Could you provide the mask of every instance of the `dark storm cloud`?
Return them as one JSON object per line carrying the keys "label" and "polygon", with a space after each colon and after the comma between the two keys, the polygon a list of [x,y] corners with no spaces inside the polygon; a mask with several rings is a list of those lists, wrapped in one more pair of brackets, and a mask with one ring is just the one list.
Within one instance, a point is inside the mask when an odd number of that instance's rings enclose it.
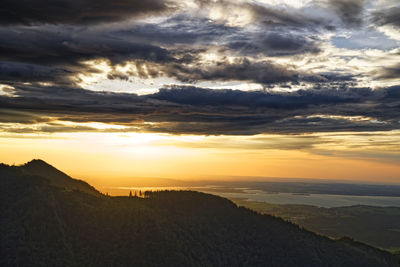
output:
{"label": "dark storm cloud", "polygon": [[54,0],[50,1],[44,0],[27,1],[21,0],[2,0],[0,3],[0,25],[26,25],[49,24],[78,24],[82,25],[109,22],[119,21],[141,15],[148,14],[156,14],[168,10],[171,4],[170,1],[158,0],[119,0],[115,1],[109,0]]}
{"label": "dark storm cloud", "polygon": [[305,15],[301,13],[297,10],[288,8],[284,9],[275,8],[273,7],[263,6],[253,3],[247,3],[243,4],[250,9],[254,15],[255,21],[263,24],[268,27],[285,27],[294,28],[302,30],[314,30],[322,28],[331,29],[332,27],[328,22],[322,19],[313,18]]}
{"label": "dark storm cloud", "polygon": [[229,11],[236,8],[246,10],[252,15],[253,22],[261,24],[269,28],[283,27],[288,28],[292,28],[308,30],[315,30],[321,28],[331,29],[331,25],[324,19],[312,17],[302,14],[300,10],[286,6],[285,9],[269,5],[262,5],[252,2],[221,0],[198,0],[197,2],[201,8],[210,8],[219,7],[229,14]]}
{"label": "dark storm cloud", "polygon": [[400,79],[400,64],[396,64],[398,65],[387,66],[381,69],[373,71],[372,73],[376,78],[381,79]]}
{"label": "dark storm cloud", "polygon": [[101,30],[88,30],[72,27],[63,27],[44,26],[40,27],[15,27],[11,29],[5,28],[0,28],[0,34],[2,37],[0,41],[0,60],[29,63],[44,65],[78,65],[82,61],[102,58],[110,60],[114,64],[136,59],[145,59],[151,61],[165,61],[172,60],[167,50],[159,47],[150,45],[145,43],[135,42],[131,40],[119,39],[109,36]]}
{"label": "dark storm cloud", "polygon": [[[40,1],[33,5],[23,5],[18,1],[2,2],[3,7],[0,12],[14,16],[2,16],[3,21],[11,20],[9,24],[26,24],[35,26],[0,27],[0,59],[3,73],[0,77],[1,81],[8,82],[15,77],[15,81],[32,82],[38,81],[45,82],[48,73],[48,82],[64,84],[77,82],[77,74],[96,72],[94,68],[81,63],[85,61],[99,59],[107,60],[110,65],[121,64],[132,61],[138,61],[137,66],[148,66],[153,71],[138,73],[139,77],[157,77],[164,75],[186,82],[210,80],[227,81],[235,80],[248,81],[264,84],[301,81],[300,76],[316,76],[312,74],[299,73],[290,66],[277,65],[265,60],[253,60],[259,56],[286,56],[320,52],[318,38],[308,33],[326,24],[322,21],[305,16],[295,9],[280,9],[270,6],[262,6],[255,3],[228,1],[197,1],[202,8],[211,8],[216,5],[226,6],[228,13],[230,7],[242,8],[250,11],[256,24],[264,25],[261,32],[249,33],[244,28],[227,26],[213,22],[206,18],[180,13],[157,23],[123,23],[112,26],[98,26],[86,27],[78,24],[95,23],[122,20],[138,13],[164,10],[170,3],[155,0],[144,2],[124,0],[116,2],[96,1],[96,5],[91,1],[58,0],[42,7]],[[198,55],[209,49],[216,49],[226,55],[242,56],[233,63],[219,61],[208,63],[200,62]],[[107,76],[111,79],[129,80],[128,75],[114,71]],[[54,25],[48,24],[73,24],[76,26]],[[330,1],[339,7],[340,1]],[[63,9],[63,14],[58,14],[58,9]],[[293,27],[299,32],[292,32]]]}
{"label": "dark storm cloud", "polygon": [[[367,131],[399,129],[400,113],[400,87],[393,87],[376,90],[355,87],[356,77],[350,73],[343,73],[338,66],[337,74],[322,68],[326,61],[317,57],[327,42],[321,34],[339,27],[362,26],[363,0],[324,0],[322,9],[327,7],[332,17],[332,9],[343,23],[334,18],[318,18],[302,9],[276,7],[241,1],[198,1],[201,10],[186,12],[179,9],[172,13],[164,13],[173,4],[157,0],[82,1],[68,0],[42,1],[29,5],[24,1],[7,1],[0,2],[0,83],[8,86],[0,90],[0,124],[22,123],[23,128],[5,126],[4,131],[32,132],[91,131],[96,129],[84,126],[64,126],[57,121],[86,122],[100,122],[127,126],[126,131],[141,131],[202,134],[235,134],[290,133],[337,131]],[[90,91],[78,87],[82,75],[102,72],[94,65],[89,65],[84,62],[99,60],[112,70],[106,74],[110,80],[117,79],[131,81],[131,77],[148,78],[169,77],[184,83],[234,81],[257,83],[265,87],[265,92],[247,92],[236,90],[215,90],[192,87],[167,87],[154,94],[140,96],[135,94]],[[234,26],[226,21],[213,21],[204,14],[217,5],[229,16],[234,9],[245,10],[250,13],[249,25]],[[276,58],[282,56],[309,59],[315,72],[304,72],[289,64],[278,64]],[[373,14],[377,25],[398,25],[398,9],[388,9]],[[378,78],[397,78],[398,66],[390,66],[371,74]],[[297,86],[312,89],[285,93],[270,92],[266,89],[276,86],[294,90]],[[169,14],[156,20],[129,20],[134,17],[154,14]],[[132,64],[133,68],[121,71],[116,65]],[[359,120],[355,117],[369,117]]]}
{"label": "dark storm cloud", "polygon": [[364,6],[366,2],[365,0],[328,0],[326,4],[337,14],[344,24],[350,27],[360,27],[363,21],[363,16]]}
{"label": "dark storm cloud", "polygon": [[213,90],[194,87],[173,87],[170,89],[160,89],[159,92],[146,96],[154,99],[163,100],[175,103],[197,106],[207,105],[210,106],[241,106],[251,108],[257,108],[261,107],[270,108],[295,109],[305,107],[313,103],[324,104],[329,104],[349,102],[353,102],[359,95],[356,93],[344,96],[337,92],[330,92],[314,90],[302,90],[292,93],[275,93],[256,91],[224,90]]}
{"label": "dark storm cloud", "polygon": [[398,5],[397,7],[393,7],[385,9],[380,10],[373,13],[373,19],[376,24],[380,26],[387,25],[391,25],[396,27],[400,27],[400,8]]}
{"label": "dark storm cloud", "polygon": [[[337,131],[371,131],[400,129],[400,87],[391,87],[376,91],[368,88],[334,89],[322,89],[302,90],[290,93],[255,92],[247,92],[236,90],[215,90],[192,87],[176,87],[161,89],[158,93],[141,96],[133,94],[97,92],[74,88],[21,86],[15,89],[13,97],[0,96],[0,105],[10,113],[20,112],[18,116],[10,116],[5,113],[0,114],[0,121],[28,122],[33,115],[44,120],[54,120],[80,122],[99,122],[123,125],[138,131],[202,134],[226,134],[297,133]],[[361,116],[373,118],[370,120],[345,119],[349,117]],[[25,120],[23,114],[29,114]]]}
{"label": "dark storm cloud", "polygon": [[253,62],[246,58],[240,58],[230,62],[225,59],[219,60],[211,64],[203,66],[186,66],[179,64],[175,64],[161,67],[162,72],[168,76],[176,78],[181,81],[185,82],[206,81],[246,81],[258,83],[263,85],[267,84],[287,82],[298,82],[300,79],[300,74],[295,70],[287,66],[281,66],[268,61],[257,62]]}
{"label": "dark storm cloud", "polygon": [[296,85],[302,82],[322,84],[324,83],[333,84],[339,82],[345,84],[353,80],[353,76],[349,76],[337,75],[333,73],[326,73],[318,74],[298,71],[294,66],[289,65],[277,64],[270,61],[253,61],[246,57],[242,57],[230,61],[226,58],[203,65],[166,64],[152,69],[150,65],[146,68],[154,73],[160,72],[158,75],[163,75],[175,78],[180,81],[185,82],[212,81],[241,81],[257,83],[267,87],[276,84],[286,84],[287,86]]}
{"label": "dark storm cloud", "polygon": [[[95,7],[92,17],[87,17],[85,12],[70,14],[68,8],[59,21],[51,21],[51,15],[47,22],[26,17],[30,22],[22,23],[34,26],[24,26],[0,27],[0,67],[2,71],[0,81],[8,84],[22,82],[47,82],[55,85],[78,84],[80,75],[100,72],[95,67],[84,64],[85,61],[101,59],[106,61],[113,70],[106,76],[111,80],[119,79],[128,80],[133,76],[144,78],[152,78],[166,76],[185,82],[210,81],[242,81],[258,83],[264,86],[276,83],[297,83],[302,81],[321,82],[324,78],[316,74],[299,72],[292,66],[279,65],[267,60],[258,60],[266,56],[286,56],[308,54],[316,54],[320,52],[318,38],[307,34],[311,24],[320,25],[315,21],[305,17],[296,12],[261,6],[253,3],[240,3],[221,1],[214,2],[202,1],[202,5],[228,4],[250,10],[258,24],[264,25],[261,32],[248,33],[245,28],[223,25],[200,16],[191,16],[182,12],[153,23],[135,22],[107,25],[96,25],[102,22],[117,20],[119,14],[122,20],[128,16],[151,10],[153,6],[162,8],[168,4],[160,1],[150,1],[145,4],[124,0],[116,5],[115,10],[110,8],[109,17],[97,16]],[[205,63],[199,56],[207,53],[211,50],[227,57]],[[136,65],[138,70],[124,73],[113,68],[117,64],[123,65],[128,62]],[[137,3],[137,10],[131,14],[128,9],[120,14],[119,9],[120,5],[129,4],[134,7]],[[303,29],[301,34],[280,29],[283,27]],[[43,8],[43,19],[45,15],[52,7]],[[227,61],[228,56],[236,57],[233,63]],[[68,7],[73,8],[79,3],[72,1]],[[90,27],[80,24],[90,23],[97,24]],[[21,18],[24,9],[15,9],[16,13],[21,12]],[[91,5],[91,1],[85,2],[80,6]],[[9,9],[15,8],[11,3]],[[70,22],[65,21],[70,16]],[[16,1],[14,5],[19,6]]]}
{"label": "dark storm cloud", "polygon": [[[82,66],[81,62],[96,59],[104,59],[109,60],[111,64],[120,64],[128,61],[141,59],[150,62],[170,62],[180,58],[187,61],[191,56],[191,51],[200,50],[204,52],[204,48],[186,47],[175,49],[177,44],[186,43],[191,46],[199,40],[203,40],[203,45],[224,34],[227,35],[229,28],[210,24],[199,25],[205,20],[196,21],[198,26],[193,26],[193,19],[186,22],[180,17],[171,26],[167,19],[168,27],[163,27],[157,24],[141,24],[114,28],[92,27],[88,28],[65,26],[47,26],[0,28],[0,60],[12,62],[18,62],[45,65],[78,65]],[[178,29],[182,23],[187,23],[192,26]],[[172,48],[167,50],[166,46]]]}
{"label": "dark storm cloud", "polygon": [[[74,80],[71,76],[76,73],[82,73],[88,70],[84,68],[74,67],[56,67],[44,66],[33,64],[20,63],[10,62],[0,62],[0,82],[7,84],[12,84],[24,82],[42,82],[62,84],[66,85],[71,84],[78,81],[79,79]],[[92,72],[96,72],[93,69]]]}
{"label": "dark storm cloud", "polygon": [[[48,82],[61,84],[77,82],[77,74],[99,72],[91,66],[81,63],[88,60],[105,59],[111,65],[133,62],[137,65],[137,71],[124,73],[114,71],[107,76],[111,79],[129,79],[129,75],[145,78],[151,78],[163,76],[171,77],[184,82],[209,81],[248,81],[263,84],[290,82],[296,82],[315,75],[299,73],[291,66],[278,65],[268,61],[255,61],[243,56],[230,62],[225,58],[203,64],[198,64],[198,55],[207,51],[204,45],[185,48],[170,46],[169,50],[163,47],[168,45],[168,32],[175,32],[174,38],[182,42],[189,38],[194,45],[197,34],[203,42],[203,36],[212,28],[216,34],[210,34],[208,38],[219,38],[222,32],[233,35],[234,29],[205,23],[205,29],[197,31],[201,26],[197,24],[197,28],[189,27],[181,32],[172,30],[177,26],[175,20],[171,29],[148,24],[135,27],[131,30],[104,32],[100,29],[84,30],[73,27],[58,27],[50,26],[7,29],[0,29],[0,34],[5,37],[0,40],[0,67],[2,71],[0,75],[0,81],[7,82]],[[295,37],[275,33],[268,35],[261,40],[258,47],[250,51],[242,52],[248,54],[261,53],[274,55],[279,54],[294,54],[318,50],[302,37]],[[151,29],[150,34],[145,34],[146,29]],[[244,49],[237,47],[236,51]]]}
{"label": "dark storm cloud", "polygon": [[316,46],[311,40],[307,40],[304,36],[274,33],[271,33],[264,38],[261,42],[265,45],[265,49],[276,51],[277,54],[299,54],[302,52],[317,52],[320,50]]}
{"label": "dark storm cloud", "polygon": [[193,45],[219,45],[226,38],[237,35],[237,33],[241,31],[241,28],[217,24],[209,19],[204,17],[190,16],[186,14],[178,14],[167,18],[161,22],[157,23],[143,23],[132,25],[122,26],[113,30],[113,35],[126,39],[133,38],[136,40],[143,42],[149,42],[153,44],[173,46],[176,45],[186,44]]}
{"label": "dark storm cloud", "polygon": [[[191,19],[194,23],[178,30],[179,26],[186,17],[179,16],[168,20],[165,27],[154,24],[143,24],[134,26],[129,29],[107,29],[99,28],[83,29],[75,27],[53,26],[0,28],[0,33],[4,38],[0,39],[0,67],[2,71],[0,75],[0,82],[48,82],[62,84],[79,82],[77,75],[98,72],[94,67],[83,64],[84,61],[100,59],[107,60],[109,65],[122,64],[129,62],[136,64],[137,72],[121,73],[115,70],[108,74],[109,79],[119,79],[128,80],[130,76],[138,76],[142,78],[151,78],[163,76],[171,77],[184,82],[192,82],[209,80],[224,81],[248,81],[263,84],[290,82],[298,82],[305,79],[299,77],[312,77],[317,75],[299,73],[291,66],[278,65],[268,61],[255,61],[247,57],[259,54],[272,56],[283,55],[291,55],[318,52],[316,42],[308,38],[289,34],[275,32],[262,36],[243,37],[246,35],[238,29],[214,24]],[[209,48],[215,46],[224,54],[246,55],[229,62],[224,57],[214,62],[199,63],[199,54],[206,53]],[[224,33],[226,41],[218,43]],[[237,40],[245,40],[245,44]],[[185,44],[184,48],[178,44]]]}
{"label": "dark storm cloud", "polygon": [[175,62],[160,64],[151,63],[144,61],[136,61],[136,73],[128,71],[124,73],[117,71],[109,73],[111,77],[119,78],[123,80],[127,79],[127,75],[137,75],[142,78],[146,79],[164,76],[174,78],[179,81],[186,83],[193,83],[205,81],[240,81],[256,83],[261,85],[265,88],[278,84],[286,86],[297,85],[302,82],[309,83],[323,83],[334,84],[339,82],[344,83],[350,82],[354,79],[352,75],[345,76],[332,73],[311,73],[298,71],[294,66],[273,63],[272,61],[254,61],[247,57],[242,57],[229,60],[228,58],[224,57],[218,60],[207,62],[207,64],[186,64],[182,62],[179,63]]}
{"label": "dark storm cloud", "polygon": [[107,60],[110,65],[119,64],[132,60],[145,60],[151,62],[161,62],[180,61],[171,52],[160,47],[106,35],[100,30],[84,30],[72,27],[63,27],[43,26],[41,27],[15,27],[11,29],[5,28],[0,28],[0,34],[2,37],[0,40],[0,81],[5,82],[49,82],[61,84],[77,82],[77,74],[94,73],[99,71],[91,66],[83,64],[84,61],[101,59]]}
{"label": "dark storm cloud", "polygon": [[242,54],[249,55],[259,54],[269,56],[280,56],[299,55],[308,53],[311,54],[316,54],[320,52],[320,50],[317,38],[309,37],[297,34],[293,34],[285,32],[272,32],[257,36],[253,36],[250,38],[246,37],[234,39],[231,43],[228,44],[229,50],[238,51]]}
{"label": "dark storm cloud", "polygon": [[293,55],[309,53],[317,53],[320,51],[318,47],[320,43],[318,39],[315,35],[308,35],[303,32],[302,33],[272,29],[262,28],[260,32],[250,33],[240,27],[229,26],[213,22],[206,18],[192,17],[180,14],[172,17],[159,24],[149,23],[136,25],[130,28],[117,30],[113,34],[121,38],[134,38],[141,41],[164,47],[175,47],[181,45],[189,45],[194,48],[201,48],[206,49],[214,48],[228,54],[251,55],[258,54],[266,56]]}
{"label": "dark storm cloud", "polygon": [[16,110],[10,109],[12,110],[6,109],[3,107],[0,111],[0,123],[12,123],[29,124],[33,124],[40,123],[49,122],[52,121],[44,116],[33,113]]}

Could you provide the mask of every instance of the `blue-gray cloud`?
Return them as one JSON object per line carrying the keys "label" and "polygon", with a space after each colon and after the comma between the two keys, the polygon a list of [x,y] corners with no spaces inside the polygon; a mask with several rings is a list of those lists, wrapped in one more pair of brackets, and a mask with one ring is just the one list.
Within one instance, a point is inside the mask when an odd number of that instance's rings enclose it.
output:
{"label": "blue-gray cloud", "polygon": [[144,1],[136,0],[121,0],[117,1],[101,0],[54,0],[50,2],[45,0],[26,1],[20,0],[2,0],[0,3],[0,25],[26,25],[49,24],[76,24],[81,25],[119,21],[141,15],[156,14],[168,10],[172,4],[170,1],[162,0],[148,0]]}
{"label": "blue-gray cloud", "polygon": [[[174,133],[244,135],[266,133],[301,133],[339,131],[376,131],[400,129],[400,87],[390,87],[376,91],[368,88],[334,89],[323,88],[299,91],[290,93],[246,92],[238,90],[215,90],[192,87],[175,87],[162,89],[157,93],[139,96],[134,94],[118,93],[96,92],[75,88],[21,86],[15,90],[13,97],[0,96],[0,104],[7,112],[0,113],[0,122],[35,123],[39,120],[61,120],[77,122],[99,122],[124,125],[142,131]],[[370,119],[346,119],[361,117]]]}
{"label": "blue-gray cloud", "polygon": [[[80,122],[100,122],[123,125],[142,131],[203,134],[234,134],[291,133],[337,131],[378,131],[399,129],[399,86],[374,89],[357,86],[357,79],[366,78],[381,80],[399,78],[399,65],[387,66],[356,75],[338,65],[335,72],[328,70],[326,63],[331,54],[328,43],[353,50],[375,48],[382,50],[397,48],[397,41],[385,39],[374,30],[377,26],[388,25],[398,27],[398,6],[371,12],[370,28],[366,28],[366,2],[362,0],[334,0],[314,1],[306,8],[278,7],[251,2],[197,0],[198,11],[186,8],[178,2],[157,0],[145,1],[123,0],[116,3],[108,1],[91,1],[59,0],[43,5],[45,1],[37,1],[35,5],[27,6],[22,0],[0,2],[0,83],[10,86],[5,94],[0,95],[0,122],[34,124],[39,122],[50,124],[57,120]],[[90,91],[79,87],[81,75],[101,72],[85,61],[101,60],[109,65],[108,80],[127,80],[134,75],[142,78],[169,77],[183,84],[195,84],[199,82],[236,82],[260,84],[265,91],[216,90],[180,85],[160,89],[157,93],[141,96],[134,94]],[[211,20],[205,13],[217,5],[249,11],[250,19],[244,25]],[[359,34],[352,34],[327,40],[326,36],[360,28]],[[123,72],[113,67],[127,63],[135,65],[136,69]],[[286,93],[267,91],[277,87],[294,90]],[[302,60],[302,69],[290,63],[290,59]],[[328,16],[317,16],[310,11],[323,10]],[[52,130],[62,131],[62,125],[57,125]],[[51,128],[42,127],[41,132]],[[367,40],[379,40],[373,43]]]}
{"label": "blue-gray cloud", "polygon": [[400,6],[395,6],[397,7],[391,7],[384,9],[376,11],[373,14],[373,19],[376,24],[380,26],[387,25],[391,25],[395,27],[400,27]]}

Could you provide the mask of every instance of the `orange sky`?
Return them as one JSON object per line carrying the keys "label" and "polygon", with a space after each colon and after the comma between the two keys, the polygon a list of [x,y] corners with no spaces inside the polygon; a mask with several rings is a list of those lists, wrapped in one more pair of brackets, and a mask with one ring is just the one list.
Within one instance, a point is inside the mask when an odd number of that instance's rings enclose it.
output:
{"label": "orange sky", "polygon": [[400,51],[400,25],[394,23],[392,10],[398,10],[398,1],[354,1],[350,13],[344,1],[280,0],[203,1],[190,0],[167,4],[155,9],[152,1],[137,6],[130,2],[121,11],[109,0],[107,5],[97,5],[92,13],[71,4],[62,9],[51,5],[39,16],[11,3],[3,11],[13,15],[2,22],[0,45],[0,163],[22,164],[35,158],[42,159],[74,177],[84,179],[97,186],[107,184],[122,185],[141,177],[188,179],[243,177],[281,177],[350,180],[400,183],[400,77],[399,73]]}
{"label": "orange sky", "polygon": [[400,173],[399,154],[396,146],[399,132],[381,133],[374,137],[344,133],[332,135],[327,134],[291,136],[278,135],[236,136],[195,136],[135,133],[86,133],[82,132],[44,135],[12,135],[0,137],[0,161],[9,164],[21,164],[35,158],[42,159],[74,177],[83,179],[97,186],[102,186],[107,183],[117,186],[127,185],[137,177],[152,177],[182,179],[196,179],[213,177],[217,179],[230,179],[225,176],[250,176],[331,179],[385,182],[400,182]]}

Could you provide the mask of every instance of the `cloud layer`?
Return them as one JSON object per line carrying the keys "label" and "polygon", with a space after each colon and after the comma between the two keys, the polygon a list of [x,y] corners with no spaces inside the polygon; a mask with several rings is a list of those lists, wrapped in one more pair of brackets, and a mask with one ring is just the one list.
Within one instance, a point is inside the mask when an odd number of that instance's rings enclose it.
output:
{"label": "cloud layer", "polygon": [[[162,132],[182,134],[229,135],[235,134],[335,132],[340,131],[387,131],[400,129],[400,92],[399,81],[400,40],[398,15],[400,8],[396,2],[388,0],[386,5],[360,0],[318,0],[296,7],[280,4],[273,5],[252,1],[143,1],[130,0],[112,1],[92,1],[58,0],[54,2],[36,1],[34,5],[27,5],[25,1],[1,1],[0,9],[0,122],[6,130],[24,132],[24,127],[10,128],[10,124],[36,125],[37,132],[75,131],[92,130],[87,127],[68,127],[59,122],[89,123],[97,122],[124,126],[128,131]],[[151,87],[153,91],[139,95],[135,90],[144,86]]]}
{"label": "cloud layer", "polygon": [[[314,89],[282,94],[263,92],[246,92],[238,90],[216,90],[193,87],[177,87],[161,89],[158,93],[139,96],[135,94],[96,92],[76,88],[38,87],[25,86],[15,90],[12,97],[0,97],[0,104],[4,109],[0,117],[0,123],[18,123],[22,124],[49,123],[47,130],[51,131],[51,123],[65,121],[80,123],[97,122],[124,125],[129,129],[144,132],[163,132],[181,134],[230,135],[234,134],[249,135],[265,133],[303,133],[341,131],[382,131],[399,129],[400,117],[400,96],[398,87],[392,87],[376,91],[366,88],[338,89],[334,91],[327,89]],[[62,131],[61,125],[57,125],[57,130]]]}
{"label": "cloud layer", "polygon": [[45,0],[37,0],[33,3],[20,0],[15,1],[11,0],[5,0],[0,3],[0,25],[26,25],[49,24],[74,24],[83,25],[119,21],[137,16],[147,14],[158,13],[167,10],[169,5],[168,1],[160,0],[149,0],[145,1],[135,0],[120,0],[116,1],[102,0],[87,0],[83,1],[77,0],[55,0],[50,3]]}

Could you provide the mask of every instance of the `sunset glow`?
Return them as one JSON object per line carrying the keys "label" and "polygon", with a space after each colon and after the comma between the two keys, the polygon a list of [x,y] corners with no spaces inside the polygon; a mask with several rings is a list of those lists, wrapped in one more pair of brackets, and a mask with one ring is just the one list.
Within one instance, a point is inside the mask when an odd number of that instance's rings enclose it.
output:
{"label": "sunset glow", "polygon": [[[0,129],[0,161],[9,164],[22,164],[34,158],[46,160],[73,176],[90,181],[100,187],[106,184],[125,185],[137,178],[152,177],[188,180],[199,179],[232,179],[307,178],[400,183],[400,85],[399,81],[400,43],[399,7],[397,1],[287,0],[261,1],[156,1],[146,4],[97,5],[86,12],[84,7],[73,9],[81,11],[66,14],[51,8],[17,16],[17,11],[5,14],[0,26]],[[33,15],[42,12],[43,16]]]}
{"label": "sunset glow", "polygon": [[222,180],[236,180],[240,179],[259,180],[270,177],[307,178],[369,181],[382,182],[397,182],[400,171],[397,141],[400,133],[396,132],[373,135],[360,134],[359,136],[349,133],[297,135],[216,136],[178,135],[147,133],[62,133],[43,135],[33,134],[15,137],[15,135],[3,136],[0,143],[1,147],[0,155],[7,164],[22,164],[33,158],[40,158],[60,167],[75,177],[84,179],[99,187],[107,184],[117,186],[128,185],[138,177],[161,178],[171,178],[187,180],[209,179]]}

